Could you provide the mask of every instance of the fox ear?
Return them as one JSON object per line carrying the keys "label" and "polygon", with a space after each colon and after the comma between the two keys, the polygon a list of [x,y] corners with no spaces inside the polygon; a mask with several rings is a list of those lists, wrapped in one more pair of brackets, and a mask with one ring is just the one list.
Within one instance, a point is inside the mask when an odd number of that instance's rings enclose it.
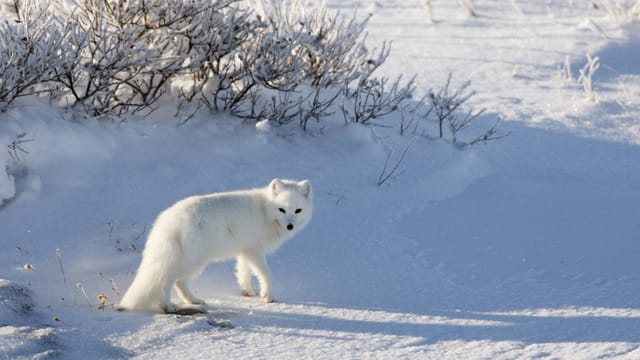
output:
{"label": "fox ear", "polygon": [[283,184],[281,180],[276,178],[277,179],[273,179],[270,184],[269,187],[271,190],[273,195],[279,195],[277,194],[281,191]]}
{"label": "fox ear", "polygon": [[298,184],[301,190],[301,192],[306,198],[310,198],[312,194],[312,188],[309,180],[304,180],[298,183]]}

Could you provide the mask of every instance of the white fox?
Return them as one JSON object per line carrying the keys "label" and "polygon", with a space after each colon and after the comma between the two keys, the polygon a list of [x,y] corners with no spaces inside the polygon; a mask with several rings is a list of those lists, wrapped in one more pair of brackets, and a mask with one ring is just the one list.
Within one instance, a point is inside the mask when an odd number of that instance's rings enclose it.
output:
{"label": "white fox", "polygon": [[256,296],[251,286],[251,274],[256,276],[260,286],[260,296],[264,302],[272,302],[271,287],[271,274],[266,261],[266,255],[276,250],[281,244],[307,225],[313,213],[313,194],[309,180],[299,181],[273,179],[267,187],[248,190],[218,193],[189,197],[178,202],[161,213],[150,232],[135,279],[121,301],[120,306],[122,310],[176,313],[178,306],[170,301],[172,285],[176,290],[178,295],[187,304],[204,304],[203,300],[192,294],[187,287],[187,282],[200,274],[209,263],[236,258],[236,276],[243,296]]}

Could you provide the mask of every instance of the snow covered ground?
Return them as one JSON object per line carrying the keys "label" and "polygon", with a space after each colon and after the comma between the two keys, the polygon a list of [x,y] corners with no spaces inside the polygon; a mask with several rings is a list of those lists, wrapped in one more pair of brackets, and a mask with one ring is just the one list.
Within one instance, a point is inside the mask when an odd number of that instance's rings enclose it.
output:
{"label": "snow covered ground", "polygon": [[[469,80],[477,95],[469,101],[476,108],[488,109],[480,125],[490,125],[499,114],[501,131],[512,134],[489,144],[463,148],[424,136],[399,136],[396,129],[342,124],[342,116],[307,134],[296,128],[257,128],[218,115],[202,114],[178,128],[159,110],[149,120],[111,124],[70,120],[68,114],[49,108],[45,100],[23,99],[0,117],[0,142],[4,147],[25,131],[22,176],[0,180],[0,197],[8,198],[0,208],[0,280],[0,311],[0,358],[168,358],[434,358],[511,359],[515,358],[640,359],[640,25],[586,1],[516,1],[521,13],[507,0],[475,0],[478,16],[473,18],[456,1],[432,1],[434,22],[428,23],[423,1],[329,0],[327,6],[347,12],[374,13],[367,30],[372,48],[384,40],[393,40],[392,53],[381,71],[390,76],[417,74],[418,93],[441,87],[451,71],[457,84]],[[133,279],[147,231],[157,213],[186,195],[266,185],[273,177],[308,178],[314,184],[316,207],[311,225],[269,258],[274,277],[275,304],[239,297],[231,263],[212,264],[192,286],[211,308],[207,315],[189,317],[123,313],[97,309],[101,292],[112,305]],[[593,75],[594,96],[589,100],[577,79],[588,54],[600,57],[601,68]],[[413,140],[398,174],[380,186],[375,185],[390,150],[392,163]],[[0,162],[16,167],[3,149]],[[421,128],[434,136],[433,123]]]}

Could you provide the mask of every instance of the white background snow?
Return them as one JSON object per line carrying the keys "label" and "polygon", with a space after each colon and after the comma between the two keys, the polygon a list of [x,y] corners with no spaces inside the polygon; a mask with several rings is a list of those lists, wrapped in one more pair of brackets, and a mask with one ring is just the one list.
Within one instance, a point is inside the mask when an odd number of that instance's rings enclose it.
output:
{"label": "white background snow", "polygon": [[[640,41],[640,24],[603,8],[593,9],[590,1],[517,1],[521,14],[507,0],[475,0],[478,16],[473,18],[455,1],[432,1],[434,22],[428,23],[423,1],[328,0],[326,6],[346,12],[372,13],[368,40],[373,48],[385,40],[393,41],[391,55],[381,70],[389,77],[417,75],[418,94],[441,87],[451,71],[457,84],[469,80],[477,95],[470,100],[472,107],[488,109],[479,126],[490,125],[498,114],[504,120],[499,127],[510,136],[483,145],[458,149],[449,142],[418,135],[399,168],[404,172],[379,186],[375,184],[390,150],[394,162],[412,139],[394,129],[343,124],[341,115],[323,124],[321,131],[305,133],[294,127],[259,127],[214,114],[203,114],[178,128],[167,111],[157,111],[148,120],[124,119],[122,124],[71,120],[67,113],[50,108],[44,99],[25,98],[0,115],[0,165],[16,166],[3,148],[20,134],[27,133],[21,160],[28,171],[15,179],[0,170],[0,280],[0,309],[0,359],[31,358],[180,358],[184,359],[215,358],[443,358],[508,359],[517,358],[640,359]],[[192,317],[122,313],[98,309],[97,295],[104,292],[110,304],[119,302],[113,283],[122,294],[133,279],[148,230],[159,211],[187,195],[262,186],[275,177],[310,179],[314,185],[316,208],[311,225],[270,257],[277,303],[267,304],[239,296],[231,263],[212,264],[192,287],[210,304],[210,314]],[[594,76],[595,102],[587,99],[577,78],[588,54],[600,57],[601,67]],[[568,62],[573,79],[562,76]],[[397,124],[397,114],[385,121]]]}

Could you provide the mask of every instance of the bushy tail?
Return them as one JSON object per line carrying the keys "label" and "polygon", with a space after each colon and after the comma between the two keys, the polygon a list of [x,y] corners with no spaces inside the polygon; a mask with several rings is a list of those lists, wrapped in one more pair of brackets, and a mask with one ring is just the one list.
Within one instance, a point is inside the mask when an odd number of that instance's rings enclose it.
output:
{"label": "bushy tail", "polygon": [[161,267],[161,264],[151,264],[143,259],[135,278],[131,285],[122,298],[118,310],[150,312],[164,312],[167,305],[166,302],[169,299],[164,299],[164,290],[167,281],[165,273]]}
{"label": "bushy tail", "polygon": [[180,262],[175,254],[180,252],[175,223],[167,221],[162,221],[162,215],[151,230],[143,254],[143,258],[135,278],[131,285],[123,297],[120,303],[121,310],[156,312],[166,312],[170,310],[170,288],[175,281],[176,272]]}

